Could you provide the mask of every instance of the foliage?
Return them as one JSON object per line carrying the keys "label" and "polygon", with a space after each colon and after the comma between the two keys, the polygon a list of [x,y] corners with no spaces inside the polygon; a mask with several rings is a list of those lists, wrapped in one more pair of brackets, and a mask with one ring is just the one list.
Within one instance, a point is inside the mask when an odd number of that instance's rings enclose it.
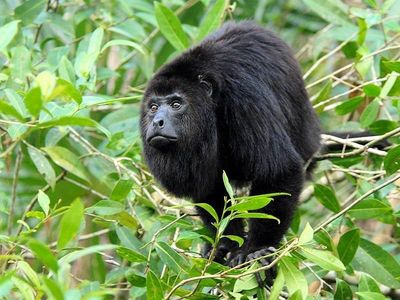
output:
{"label": "foliage", "polygon": [[[400,21],[400,0],[354,2],[334,0],[277,1],[173,0],[152,3],[145,0],[82,1],[34,0],[18,1],[2,0],[0,4],[0,122],[1,143],[0,164],[0,228],[1,232],[0,281],[0,299],[98,299],[105,298],[174,299],[179,298],[202,299],[227,298],[244,299],[289,297],[296,300],[309,297],[337,299],[386,299],[400,289],[399,219],[400,153],[399,121],[400,109]],[[146,82],[158,67],[214,30],[226,19],[240,20],[251,18],[275,31],[293,47],[302,66],[310,98],[326,131],[353,130],[368,130],[376,135],[361,145],[359,140],[346,140],[323,135],[324,142],[343,144],[342,151],[322,155],[313,179],[304,190],[301,205],[284,242],[266,268],[254,261],[241,269],[231,269],[200,257],[200,244],[208,241],[215,245],[224,235],[224,229],[232,218],[245,217],[275,218],[255,212],[273,200],[279,202],[279,194],[250,197],[237,196],[225,176],[224,181],[230,194],[224,215],[219,219],[212,207],[201,205],[214,217],[218,235],[213,241],[196,218],[188,217],[194,205],[166,194],[154,181],[142,161],[138,122],[139,104]],[[278,266],[278,274],[272,289],[259,288],[254,274],[274,266]],[[387,137],[392,145],[384,150],[374,149],[374,144]],[[236,236],[226,236],[240,244],[244,241]]]}

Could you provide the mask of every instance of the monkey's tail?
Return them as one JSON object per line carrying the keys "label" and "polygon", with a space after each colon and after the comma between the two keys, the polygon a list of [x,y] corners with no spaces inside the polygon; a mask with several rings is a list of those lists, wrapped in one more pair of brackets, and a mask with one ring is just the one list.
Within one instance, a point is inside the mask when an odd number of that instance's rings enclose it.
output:
{"label": "monkey's tail", "polygon": [[[324,154],[341,151],[346,147],[348,149],[354,147],[348,146],[344,143],[355,143],[363,146],[367,144],[372,141],[376,140],[377,136],[368,131],[364,131],[360,132],[330,132],[322,135],[323,142],[321,147],[317,154],[306,165],[306,170],[307,178],[310,178],[312,172],[316,165],[318,161],[324,159]],[[392,144],[386,139],[378,141],[372,145],[372,148],[382,150],[386,148]]]}

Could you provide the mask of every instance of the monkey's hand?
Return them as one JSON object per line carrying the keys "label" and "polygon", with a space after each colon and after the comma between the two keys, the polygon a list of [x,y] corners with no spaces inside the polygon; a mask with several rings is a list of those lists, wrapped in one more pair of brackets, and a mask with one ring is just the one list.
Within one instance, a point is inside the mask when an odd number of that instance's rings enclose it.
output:
{"label": "monkey's hand", "polygon": [[[273,259],[273,255],[277,250],[273,247],[268,247],[262,248],[255,250],[248,249],[247,247],[240,247],[237,251],[229,253],[227,263],[228,266],[233,267],[240,265],[246,262],[253,261],[257,261],[263,266],[268,266]],[[276,269],[274,265],[272,268],[265,270],[265,283],[261,278],[260,274],[258,273],[255,274],[258,283],[261,288],[265,285],[272,286],[273,281],[276,276]]]}

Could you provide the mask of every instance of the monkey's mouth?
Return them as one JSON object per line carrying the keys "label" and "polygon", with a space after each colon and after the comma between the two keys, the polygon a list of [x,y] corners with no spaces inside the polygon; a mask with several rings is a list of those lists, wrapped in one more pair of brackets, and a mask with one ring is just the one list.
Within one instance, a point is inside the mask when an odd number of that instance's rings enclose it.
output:
{"label": "monkey's mouth", "polygon": [[167,136],[160,135],[156,135],[147,139],[147,143],[148,142],[150,146],[152,146],[156,148],[165,148],[165,147],[175,143],[178,141],[177,137]]}

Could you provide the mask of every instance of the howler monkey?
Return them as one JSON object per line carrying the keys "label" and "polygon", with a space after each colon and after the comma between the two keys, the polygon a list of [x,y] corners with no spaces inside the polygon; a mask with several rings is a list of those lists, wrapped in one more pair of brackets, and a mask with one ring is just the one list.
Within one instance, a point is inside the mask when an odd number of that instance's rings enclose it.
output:
{"label": "howler monkey", "polygon": [[[196,202],[205,202],[213,206],[218,213],[222,211],[226,194],[222,178],[223,169],[233,182],[250,184],[250,196],[275,192],[287,192],[291,196],[280,196],[261,211],[278,217],[280,221],[264,219],[250,219],[247,235],[242,222],[236,219],[230,223],[225,233],[245,237],[245,243],[240,247],[233,241],[224,238],[217,247],[216,260],[233,266],[266,253],[268,247],[277,245],[288,228],[297,204],[305,176],[304,167],[320,148],[320,126],[305,89],[300,69],[288,46],[278,37],[252,22],[247,21],[238,23],[228,22],[201,42],[162,67],[149,82],[144,97],[141,114],[141,131],[146,162],[157,180],[171,193],[181,197],[189,197]],[[213,229],[211,215],[199,208],[199,214],[206,225]]]}

